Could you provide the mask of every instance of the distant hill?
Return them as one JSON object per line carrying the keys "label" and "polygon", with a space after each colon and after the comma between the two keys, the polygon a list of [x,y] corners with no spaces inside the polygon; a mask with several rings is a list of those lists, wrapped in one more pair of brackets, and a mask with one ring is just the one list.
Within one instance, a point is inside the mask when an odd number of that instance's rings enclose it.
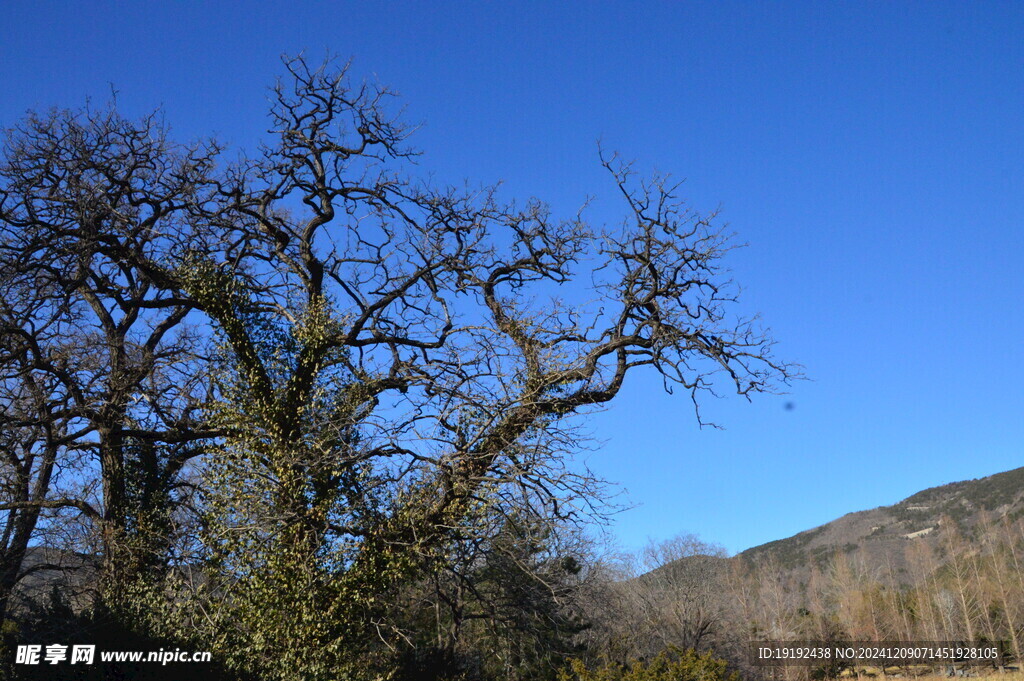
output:
{"label": "distant hill", "polygon": [[861,553],[876,565],[891,564],[897,572],[903,572],[904,552],[908,541],[935,542],[941,518],[950,518],[968,537],[983,511],[989,513],[993,519],[1005,516],[1015,519],[1024,515],[1024,467],[978,479],[952,483],[921,491],[893,505],[847,514],[831,522],[789,537],[751,548],[739,554],[736,558],[757,561],[771,557],[783,568],[789,570],[809,569],[813,564],[824,565],[836,552]]}

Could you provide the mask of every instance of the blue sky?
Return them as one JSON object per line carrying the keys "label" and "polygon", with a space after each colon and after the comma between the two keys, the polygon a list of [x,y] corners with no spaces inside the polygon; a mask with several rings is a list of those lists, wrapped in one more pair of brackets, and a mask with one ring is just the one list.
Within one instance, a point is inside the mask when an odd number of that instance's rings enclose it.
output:
{"label": "blue sky", "polygon": [[699,210],[722,209],[722,217],[749,247],[730,254],[745,313],[760,312],[779,340],[779,355],[804,364],[809,378],[783,397],[713,402],[706,409],[726,430],[698,429],[686,397],[662,395],[653,377],[636,376],[615,405],[591,421],[602,447],[586,456],[593,471],[624,486],[637,507],[616,517],[613,530],[626,548],[689,531],[735,551],[811,527],[848,512],[894,502],[922,488],[1002,471],[1024,464],[1024,313],[1024,229],[1024,5],[1017,3],[865,2],[537,3],[29,2],[9,0],[0,7],[0,125],[9,126],[28,109],[106,101],[115,87],[121,108],[133,115],[162,106],[177,135],[186,139],[214,133],[232,144],[249,147],[265,129],[266,88],[281,71],[279,55],[304,51],[317,60],[327,51],[354,59],[353,74],[377,79],[400,92],[408,121],[422,124],[413,141],[423,151],[422,168],[446,182],[503,180],[510,195],[538,195],[562,213],[574,212],[588,194],[598,197],[588,215],[595,221],[617,220],[619,207],[597,162],[596,142],[683,179],[683,195]]}

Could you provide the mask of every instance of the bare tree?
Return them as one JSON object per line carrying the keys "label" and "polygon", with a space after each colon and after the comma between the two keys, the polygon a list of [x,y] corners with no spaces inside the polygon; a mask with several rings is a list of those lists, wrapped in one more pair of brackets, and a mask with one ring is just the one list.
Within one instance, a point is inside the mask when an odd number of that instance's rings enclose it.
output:
{"label": "bare tree", "polygon": [[[22,458],[8,457],[22,490],[0,504],[27,532],[42,508],[77,512],[95,528],[107,579],[167,562],[167,533],[147,526],[168,512],[185,463],[203,449],[197,444],[213,434],[199,427],[199,408],[205,399],[203,370],[195,361],[205,340],[186,323],[192,306],[175,291],[155,285],[145,266],[171,258],[189,231],[185,208],[195,202],[214,151],[208,147],[180,148],[168,142],[163,124],[154,116],[129,122],[113,110],[33,114],[7,133],[0,170],[0,262],[7,299],[3,306],[3,333],[18,389],[8,388],[5,398],[31,408],[32,418],[13,416],[4,424],[7,440],[32,432],[37,444],[21,444]],[[50,490],[53,465],[66,468],[74,462],[86,482],[74,495]],[[27,496],[23,488],[30,471],[36,488]]]}
{"label": "bare tree", "polygon": [[[20,580],[33,572],[62,568],[67,565],[58,554],[37,554],[37,559],[26,562],[31,542],[41,546],[53,520],[66,518],[66,511],[78,512],[95,519],[100,515],[72,481],[74,474],[83,468],[83,457],[69,447],[89,428],[76,418],[74,391],[68,390],[55,371],[39,370],[44,366],[54,366],[72,358],[72,364],[85,358],[80,340],[59,337],[56,331],[59,304],[54,288],[45,282],[19,277],[14,268],[4,268],[0,275],[0,287],[5,292],[0,305],[0,453],[0,517],[4,520],[0,547],[0,620],[6,615],[13,591]],[[86,380],[80,387],[91,389]]]}
{"label": "bare tree", "polygon": [[945,552],[945,568],[948,573],[948,585],[952,590],[950,598],[957,606],[955,615],[950,612],[950,619],[958,619],[954,632],[958,640],[975,641],[982,607],[977,594],[977,586],[972,568],[976,555],[976,550],[963,536],[955,521],[948,516],[942,516],[939,521],[941,529],[942,547]]}
{"label": "bare tree", "polygon": [[[25,348],[19,353],[16,348],[3,361],[4,373],[0,381],[0,399],[3,405],[3,413],[0,417],[0,450],[4,459],[0,465],[0,506],[3,510],[2,542],[0,546],[0,621],[6,615],[11,595],[16,585],[26,574],[25,560],[31,540],[35,537],[44,510],[59,508],[63,501],[50,495],[59,450],[67,434],[68,418],[57,415],[63,410],[59,392],[52,391],[26,368]],[[45,567],[37,563],[30,568],[37,571]]]}
{"label": "bare tree", "polygon": [[593,648],[624,665],[635,659],[649,659],[672,647],[701,651],[715,650],[719,655],[729,646],[724,637],[729,627],[728,619],[731,600],[728,590],[731,566],[722,547],[702,541],[694,535],[682,535],[662,542],[652,542],[637,555],[627,557],[619,562],[619,571],[612,579],[606,579],[600,591],[589,599],[589,612],[594,628],[587,634]]}
{"label": "bare tree", "polygon": [[682,205],[667,179],[644,183],[613,156],[602,159],[624,200],[627,219],[617,228],[595,228],[581,217],[555,221],[541,202],[502,205],[495,191],[436,190],[405,178],[404,130],[386,114],[387,91],[348,84],[344,72],[288,61],[289,79],[276,89],[272,120],[278,139],[260,158],[236,166],[221,183],[219,199],[203,207],[202,222],[223,234],[209,239],[223,250],[201,253],[166,276],[212,319],[229,347],[235,412],[226,428],[245,434],[235,458],[249,467],[244,479],[269,481],[261,498],[262,526],[272,511],[282,529],[273,536],[297,554],[312,555],[330,546],[342,552],[334,560],[345,567],[331,582],[343,585],[350,607],[425,568],[478,505],[509,488],[529,488],[533,500],[557,515],[575,512],[567,500],[581,498],[580,480],[556,467],[572,439],[570,417],[614,399],[630,372],[646,367],[661,374],[667,388],[683,387],[696,404],[701,393],[715,390],[717,374],[748,397],[792,376],[792,368],[771,358],[771,341],[748,321],[730,317],[733,294],[719,262],[731,245],[718,225]]}
{"label": "bare tree", "polygon": [[[668,177],[645,182],[614,155],[600,157],[623,201],[625,220],[616,227],[593,226],[580,215],[556,221],[542,202],[502,203],[498,190],[437,188],[411,178],[405,128],[389,114],[390,92],[369,84],[353,85],[331,62],[313,69],[301,58],[286,61],[287,75],[274,89],[271,117],[274,139],[257,155],[219,169],[216,145],[175,146],[156,117],[130,123],[111,111],[31,117],[10,135],[0,190],[5,267],[50,282],[60,293],[65,334],[92,337],[103,359],[96,368],[57,370],[45,350],[38,365],[74,396],[73,413],[88,429],[73,444],[95,455],[102,502],[90,507],[100,517],[107,573],[118,573],[117,548],[136,527],[167,545],[167,520],[140,520],[138,509],[172,508],[185,471],[202,453],[204,536],[210,573],[190,622],[223,646],[248,651],[230,663],[278,669],[282,678],[300,668],[311,678],[336,671],[338,658],[402,645],[402,630],[387,618],[387,598],[437,569],[455,542],[490,532],[492,511],[522,500],[532,516],[562,522],[583,516],[596,503],[592,477],[564,464],[576,446],[580,416],[614,399],[633,371],[656,371],[669,391],[680,387],[698,408],[701,396],[728,387],[746,398],[790,381],[795,368],[772,357],[772,340],[755,322],[732,314],[735,291],[722,267],[730,238],[714,220],[683,205]],[[99,390],[81,390],[82,371]],[[190,332],[190,322],[208,325],[209,332]],[[148,544],[140,555],[167,555]]]}
{"label": "bare tree", "polygon": [[681,535],[664,542],[649,544],[643,553],[642,561],[647,573],[637,581],[645,609],[651,613],[656,624],[652,635],[662,639],[663,646],[674,645],[682,648],[703,651],[715,642],[723,623],[726,604],[723,598],[727,567],[724,560],[727,554],[722,547],[704,542],[692,535]]}

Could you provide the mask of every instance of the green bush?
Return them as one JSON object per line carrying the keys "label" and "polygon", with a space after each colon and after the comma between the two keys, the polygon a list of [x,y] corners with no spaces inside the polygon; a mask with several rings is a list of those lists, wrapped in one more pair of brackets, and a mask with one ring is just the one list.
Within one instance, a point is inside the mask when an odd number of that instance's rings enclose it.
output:
{"label": "green bush", "polygon": [[727,671],[727,663],[723,660],[713,657],[711,653],[700,654],[692,650],[683,651],[676,648],[669,648],[650,661],[634,661],[628,667],[615,662],[607,662],[595,667],[589,667],[580,660],[572,660],[568,668],[559,672],[558,681],[739,681],[739,673]]}

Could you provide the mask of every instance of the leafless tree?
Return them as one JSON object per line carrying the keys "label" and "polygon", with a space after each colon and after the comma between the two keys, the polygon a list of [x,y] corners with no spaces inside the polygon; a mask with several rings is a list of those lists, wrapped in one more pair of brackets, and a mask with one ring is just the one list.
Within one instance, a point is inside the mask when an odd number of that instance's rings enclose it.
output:
{"label": "leafless tree", "polygon": [[[301,58],[286,61],[287,75],[272,92],[272,140],[255,156],[219,166],[217,145],[176,146],[157,117],[130,122],[111,111],[33,115],[9,135],[0,181],[3,268],[55,290],[56,335],[89,339],[93,364],[58,363],[53,345],[42,343],[31,367],[59,383],[71,398],[69,417],[84,429],[66,448],[94,456],[101,499],[29,500],[37,508],[58,502],[99,518],[108,574],[123,563],[115,551],[136,528],[166,544],[168,525],[156,510],[174,507],[184,471],[203,453],[205,538],[219,574],[216,594],[251,585],[257,619],[301,637],[306,596],[343,624],[311,633],[328,641],[379,640],[391,646],[402,634],[381,618],[381,597],[434,570],[455,542],[489,531],[493,509],[527,508],[532,517],[572,521],[596,502],[592,477],[564,463],[576,446],[579,417],[614,399],[634,371],[657,372],[667,390],[682,389],[698,408],[702,396],[728,387],[744,397],[773,390],[796,375],[793,366],[773,358],[771,337],[755,321],[733,313],[735,290],[721,264],[732,243],[714,217],[687,208],[666,176],[645,182],[615,155],[601,154],[626,215],[619,226],[592,225],[582,214],[559,220],[539,201],[504,203],[498,189],[437,188],[412,178],[406,129],[391,114],[387,89],[353,83],[330,62],[314,69]],[[288,597],[268,606],[265,576],[277,570]],[[255,625],[244,620],[226,637],[248,635]],[[167,554],[148,543],[141,556]]]}
{"label": "leafless tree", "polygon": [[[195,361],[204,342],[186,321],[192,307],[174,291],[157,286],[146,273],[146,265],[171,258],[188,232],[186,207],[195,201],[213,152],[208,148],[183,149],[168,143],[163,125],[155,116],[129,122],[113,111],[59,111],[29,116],[7,133],[0,170],[0,264],[6,299],[1,310],[7,367],[5,441],[18,441],[22,454],[9,454],[6,464],[19,483],[0,507],[21,530],[19,544],[23,544],[42,509],[62,509],[80,514],[95,529],[107,576],[166,561],[166,536],[155,538],[140,529],[165,513],[186,462],[202,450],[195,444],[210,436],[197,425],[198,410],[204,398],[202,372]],[[84,483],[75,494],[53,493],[53,466],[66,468],[74,462]],[[17,574],[19,550],[10,554],[9,574]]]}
{"label": "leafless tree", "polygon": [[729,601],[726,590],[730,567],[723,548],[701,540],[693,535],[681,535],[665,541],[652,542],[637,555],[628,557],[616,579],[605,586],[605,598],[595,609],[598,641],[594,648],[609,651],[624,663],[631,659],[652,657],[670,646],[701,651],[725,649],[727,643],[722,637],[726,632]]}

